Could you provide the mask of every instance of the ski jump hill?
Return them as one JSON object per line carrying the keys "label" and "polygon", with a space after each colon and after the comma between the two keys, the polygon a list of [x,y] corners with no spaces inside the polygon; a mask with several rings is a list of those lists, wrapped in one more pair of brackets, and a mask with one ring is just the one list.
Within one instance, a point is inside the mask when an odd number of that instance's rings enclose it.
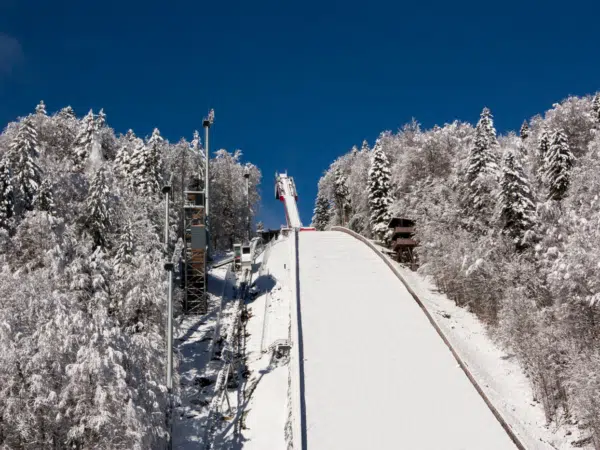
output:
{"label": "ski jump hill", "polygon": [[288,224],[292,289],[291,322],[290,392],[292,445],[294,449],[324,449],[493,450],[524,448],[488,400],[415,296],[376,248],[365,239],[347,230],[335,226],[335,231],[303,232],[296,203],[297,197],[292,177],[277,175],[276,195],[283,203]]}

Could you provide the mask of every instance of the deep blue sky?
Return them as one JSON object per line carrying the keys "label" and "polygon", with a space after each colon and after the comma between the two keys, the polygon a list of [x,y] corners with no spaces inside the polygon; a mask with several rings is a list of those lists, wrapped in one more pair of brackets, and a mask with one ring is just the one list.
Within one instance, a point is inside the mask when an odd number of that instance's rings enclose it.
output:
{"label": "deep blue sky", "polygon": [[372,143],[382,129],[395,130],[414,117],[427,127],[459,119],[474,122],[483,106],[491,107],[499,131],[517,128],[522,120],[546,109],[569,94],[587,94],[600,89],[599,2],[590,0],[532,2],[364,1],[202,1],[190,2],[142,1],[0,0],[0,128],[17,116],[29,113],[42,98],[51,112],[70,103],[79,115],[104,107],[110,125],[121,133],[132,127],[138,135],[148,135],[155,126],[171,141],[190,136],[210,107],[217,110],[211,148],[242,149],[246,158],[263,169],[264,217],[266,225],[277,226],[285,220],[282,207],[272,198],[273,172],[287,169],[296,180],[303,221],[309,224],[318,178],[334,159],[365,139]]}

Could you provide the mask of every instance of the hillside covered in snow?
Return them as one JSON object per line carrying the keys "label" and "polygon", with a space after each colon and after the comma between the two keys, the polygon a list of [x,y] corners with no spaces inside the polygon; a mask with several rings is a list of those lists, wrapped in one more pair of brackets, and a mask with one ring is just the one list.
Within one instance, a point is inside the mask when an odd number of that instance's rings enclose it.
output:
{"label": "hillside covered in snow", "polygon": [[526,374],[549,425],[574,424],[588,435],[573,445],[600,448],[600,328],[600,278],[598,274],[600,255],[600,94],[593,97],[569,97],[545,113],[525,121],[519,131],[497,136],[491,112],[485,107],[477,125],[455,122],[424,131],[416,121],[409,124],[396,133],[382,132],[371,149],[367,142],[334,161],[320,180],[313,225],[322,230],[334,225],[344,225],[369,238],[387,240],[387,222],[394,216],[416,220],[417,256],[421,272],[430,276],[440,290],[456,303],[474,313],[487,327],[488,334],[519,361]]}
{"label": "hillside covered in snow", "polygon": [[[165,355],[166,276],[163,265],[167,258],[163,248],[164,206],[163,185],[171,180],[173,190],[170,241],[173,245],[182,235],[181,207],[184,190],[202,187],[203,150],[197,132],[191,141],[167,142],[156,128],[148,138],[137,137],[132,130],[119,136],[108,125],[103,111],[78,118],[69,106],[49,116],[42,102],[33,113],[9,124],[0,136],[0,449],[49,449],[66,448],[139,449],[162,448],[167,439],[167,403]],[[255,215],[261,173],[254,165],[242,163],[241,152],[218,151],[211,160],[212,210],[213,224],[211,236],[214,251],[227,248],[245,232],[245,217]],[[250,206],[253,211],[247,211],[244,170],[250,174]]]}

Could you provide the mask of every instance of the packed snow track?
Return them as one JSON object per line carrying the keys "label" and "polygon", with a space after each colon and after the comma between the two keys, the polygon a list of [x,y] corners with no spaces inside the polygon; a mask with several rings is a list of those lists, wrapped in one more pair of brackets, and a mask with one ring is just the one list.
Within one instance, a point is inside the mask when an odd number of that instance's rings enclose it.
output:
{"label": "packed snow track", "polygon": [[305,407],[305,440],[303,447],[311,450],[328,449],[485,450],[516,449],[516,447],[459,366],[449,350],[404,286],[378,256],[367,246],[346,233],[332,232],[299,233],[298,253],[299,269],[299,302],[301,313],[303,368],[303,388]]}

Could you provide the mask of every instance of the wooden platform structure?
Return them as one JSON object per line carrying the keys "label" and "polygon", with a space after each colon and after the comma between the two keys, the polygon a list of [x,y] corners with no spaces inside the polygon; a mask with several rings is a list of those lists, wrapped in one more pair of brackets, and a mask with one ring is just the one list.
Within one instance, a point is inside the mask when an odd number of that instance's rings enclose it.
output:
{"label": "wooden platform structure", "polygon": [[206,314],[207,310],[206,275],[207,259],[207,244],[208,236],[206,227],[205,216],[204,191],[185,191],[184,215],[185,243],[184,252],[184,292],[185,292],[183,309],[186,314]]}
{"label": "wooden platform structure", "polygon": [[407,218],[393,217],[387,227],[393,230],[391,241],[391,249],[395,255],[394,258],[399,262],[411,265],[411,269],[417,264],[413,250],[417,246],[417,242],[414,238],[415,224],[413,220]]}

